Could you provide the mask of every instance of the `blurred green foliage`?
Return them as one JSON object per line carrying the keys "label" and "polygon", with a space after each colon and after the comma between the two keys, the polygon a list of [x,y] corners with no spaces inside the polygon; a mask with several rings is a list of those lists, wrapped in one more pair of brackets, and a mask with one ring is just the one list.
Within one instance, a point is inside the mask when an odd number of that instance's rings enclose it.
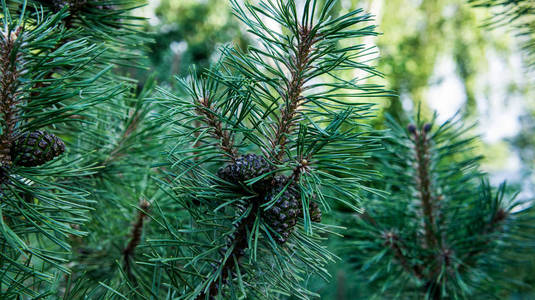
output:
{"label": "blurred green foliage", "polygon": [[[390,88],[395,91],[401,96],[405,96],[417,105],[421,104],[423,110],[430,114],[426,101],[426,93],[431,85],[439,83],[431,81],[440,59],[452,59],[455,64],[456,74],[462,82],[466,98],[465,109],[465,114],[474,114],[476,102],[475,95],[475,79],[477,75],[486,72],[487,59],[485,53],[490,49],[503,49],[501,42],[490,32],[480,26],[481,12],[472,8],[463,0],[435,0],[413,1],[390,0],[382,2],[382,10],[378,20],[380,29],[383,34],[378,41],[380,52],[379,68],[384,74]],[[398,98],[392,98],[386,109],[391,114],[397,119],[403,121],[407,119],[401,103]],[[368,1],[372,4],[376,1]]]}
{"label": "blurred green foliage", "polygon": [[233,43],[243,48],[248,44],[241,31],[235,18],[233,18],[227,1],[219,0],[202,1],[186,0],[163,0],[155,10],[155,17],[149,26],[149,30],[155,33],[155,43],[151,45],[150,60],[160,82],[171,82],[173,75],[185,75],[190,67],[194,64],[201,70],[207,67],[215,58],[218,54],[218,47],[226,43]]}

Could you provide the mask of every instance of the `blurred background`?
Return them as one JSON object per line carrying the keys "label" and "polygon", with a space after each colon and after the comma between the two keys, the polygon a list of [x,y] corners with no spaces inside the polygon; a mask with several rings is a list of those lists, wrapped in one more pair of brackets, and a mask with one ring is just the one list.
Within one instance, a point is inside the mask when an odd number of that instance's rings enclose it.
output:
{"label": "blurred background", "polygon": [[[384,75],[381,83],[400,96],[371,101],[378,104],[377,118],[372,123],[380,129],[384,114],[388,113],[401,120],[406,120],[419,108],[430,118],[434,111],[441,122],[458,113],[469,123],[477,122],[474,133],[481,135],[480,145],[474,151],[485,156],[483,167],[490,175],[494,185],[505,180],[520,191],[518,198],[522,200],[532,199],[535,193],[533,167],[535,160],[535,110],[533,74],[528,68],[513,26],[500,26],[491,29],[485,26],[492,14],[490,9],[471,7],[466,0],[340,0],[336,8],[340,13],[360,7],[374,14],[380,36],[372,40],[359,41],[378,47],[378,56],[370,59]],[[150,45],[146,58],[151,69],[145,72],[126,70],[143,82],[151,72],[156,72],[159,84],[172,88],[174,84],[173,76],[186,76],[192,64],[201,69],[218,59],[218,47],[230,43],[245,49],[254,40],[245,31],[242,25],[232,16],[228,0],[149,0],[149,5],[139,9],[137,13],[147,18],[143,29],[154,34],[154,43]],[[332,268],[333,280],[329,283],[319,283],[312,279],[310,285],[327,299],[358,299],[359,290],[363,288],[366,274],[354,274],[344,269],[343,262]],[[535,299],[535,269],[533,261],[514,268],[510,279],[523,283],[524,288],[503,297],[513,299]]]}

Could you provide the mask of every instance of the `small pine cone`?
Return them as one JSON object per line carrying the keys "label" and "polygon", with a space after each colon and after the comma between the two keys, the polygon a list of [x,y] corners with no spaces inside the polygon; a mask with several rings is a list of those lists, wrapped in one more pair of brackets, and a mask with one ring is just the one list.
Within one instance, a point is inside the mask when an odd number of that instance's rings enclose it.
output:
{"label": "small pine cone", "polygon": [[11,155],[13,159],[13,163],[16,165],[28,167],[38,166],[43,164],[62,154],[65,150],[65,145],[63,141],[56,136],[44,131],[38,130],[36,131],[23,133],[14,143],[11,148]]}
{"label": "small pine cone", "polygon": [[[262,156],[254,154],[248,154],[243,156],[238,157],[234,162],[225,166],[218,170],[217,176],[222,179],[229,182],[236,184],[240,182],[244,182],[248,180],[252,179],[274,170],[273,166]],[[266,180],[262,180],[263,183],[271,181],[266,178]],[[257,184],[256,186],[260,187],[261,185],[263,186],[266,184]]]}
{"label": "small pine cone", "polygon": [[115,7],[112,5],[98,5],[97,8],[103,10],[113,10]]}
{"label": "small pine cone", "polygon": [[[276,240],[281,244],[285,243],[293,231],[299,217],[302,214],[300,196],[296,186],[292,182],[284,191],[272,206],[264,212],[263,216],[266,223],[275,231],[280,235]],[[276,176],[273,181],[272,189],[267,192],[264,199],[264,203],[272,201],[286,186],[288,178],[285,176]]]}
{"label": "small pine cone", "polygon": [[320,223],[321,222],[322,214],[321,210],[317,203],[312,201],[309,204],[309,212],[310,218],[312,222]]}
{"label": "small pine cone", "polygon": [[432,124],[428,123],[426,123],[425,125],[424,123],[423,130],[425,133],[429,133],[430,132],[432,128]]}
{"label": "small pine cone", "polygon": [[409,124],[407,128],[410,134],[416,134],[416,127],[415,125],[411,123],[412,124]]}
{"label": "small pine cone", "polygon": [[65,6],[65,5],[69,5],[71,9],[77,10],[81,9],[84,5],[86,5],[88,1],[86,0],[54,0],[57,6],[61,7],[61,8]]}

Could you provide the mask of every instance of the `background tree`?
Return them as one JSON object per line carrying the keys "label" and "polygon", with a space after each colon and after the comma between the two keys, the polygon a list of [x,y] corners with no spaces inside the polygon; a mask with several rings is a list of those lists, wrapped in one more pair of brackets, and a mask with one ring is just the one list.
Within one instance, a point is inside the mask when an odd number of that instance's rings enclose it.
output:
{"label": "background tree", "polygon": [[467,128],[452,120],[439,125],[425,122],[419,117],[405,129],[390,119],[388,126],[390,130],[384,138],[386,150],[373,153],[376,167],[383,177],[374,179],[371,186],[389,193],[382,198],[371,195],[364,204],[364,212],[346,217],[349,230],[337,248],[356,266],[356,271],[366,276],[352,274],[350,281],[361,277],[367,285],[366,292],[380,297],[438,299],[448,298],[461,299],[492,297],[500,298],[512,286],[507,269],[515,270],[522,254],[529,253],[530,243],[524,236],[525,227],[529,224],[530,217],[507,190],[504,184],[495,190],[490,186],[485,175],[477,168],[480,158],[469,154],[475,138],[466,137]]}
{"label": "background tree", "polygon": [[535,5],[532,1],[524,0],[515,1],[509,0],[504,1],[488,0],[470,0],[468,1],[477,7],[485,7],[493,9],[494,17],[489,20],[489,25],[496,26],[513,26],[523,43],[523,50],[526,50],[526,59],[530,67],[534,63],[535,39],[534,31],[535,27],[534,14],[535,16]]}
{"label": "background tree", "polygon": [[[189,70],[192,65],[196,65],[199,71],[203,71],[218,60],[219,53],[218,48],[227,43],[234,43],[244,50],[248,42],[236,19],[232,15],[229,3],[223,0],[204,1],[188,0],[178,1],[165,0],[152,2],[149,6],[143,8],[144,15],[149,17],[142,30],[150,32],[155,42],[149,44],[146,53],[146,64],[156,75],[157,81],[162,85],[172,85],[176,83],[173,76],[187,76]],[[130,73],[142,83],[147,79],[147,72],[128,69]]]}

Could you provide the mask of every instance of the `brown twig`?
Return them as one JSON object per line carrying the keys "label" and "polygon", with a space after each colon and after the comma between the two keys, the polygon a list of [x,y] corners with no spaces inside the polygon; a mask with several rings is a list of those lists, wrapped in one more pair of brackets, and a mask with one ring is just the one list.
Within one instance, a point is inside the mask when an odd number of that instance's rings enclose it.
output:
{"label": "brown twig", "polygon": [[318,41],[317,37],[311,33],[311,28],[300,26],[297,42],[297,48],[296,52],[292,58],[292,65],[296,67],[290,70],[290,79],[285,87],[285,91],[282,96],[285,103],[278,121],[275,133],[273,138],[270,142],[272,147],[272,157],[277,161],[281,161],[288,140],[287,137],[294,129],[296,121],[295,116],[300,105],[304,99],[302,93],[304,89],[305,79],[302,74],[309,69],[310,55],[313,45]]}
{"label": "brown twig", "polygon": [[197,114],[204,118],[201,120],[206,124],[212,128],[212,134],[215,138],[219,140],[219,147],[234,161],[237,156],[237,150],[234,146],[234,140],[228,131],[223,129],[222,121],[214,113],[214,108],[208,96],[204,98],[198,100],[199,105],[196,109]]}
{"label": "brown twig", "polygon": [[364,210],[363,212],[357,214],[358,216],[359,217],[366,221],[375,226],[377,226],[377,222],[375,220],[368,212]]}
{"label": "brown twig", "polygon": [[15,138],[15,127],[19,117],[19,109],[17,106],[20,101],[21,92],[17,90],[20,84],[19,80],[20,72],[17,67],[21,64],[21,56],[20,52],[15,54],[13,53],[15,45],[22,28],[18,27],[14,32],[4,32],[0,30],[0,112],[3,116],[4,125],[0,139],[0,165],[11,165],[12,161],[10,153],[11,146]]}
{"label": "brown twig", "polygon": [[218,294],[220,286],[219,287],[219,282],[225,283],[228,279],[229,272],[230,274],[235,266],[234,258],[238,261],[243,255],[245,250],[248,246],[247,232],[249,231],[257,216],[257,212],[259,208],[257,202],[253,202],[253,208],[247,217],[240,222],[236,230],[231,237],[231,239],[228,243],[229,247],[234,246],[226,261],[224,261],[224,255],[219,263],[219,267],[221,270],[221,276],[219,281],[217,277],[194,299],[198,300],[204,300],[209,295],[211,300]]}
{"label": "brown twig", "polygon": [[402,242],[397,234],[391,231],[387,231],[382,234],[382,238],[385,239],[384,244],[390,248],[393,252],[394,256],[406,272],[414,274],[417,278],[421,279],[425,277],[420,266],[416,265],[411,265],[408,260],[408,258],[404,255],[403,250],[403,246]]}
{"label": "brown twig", "polygon": [[430,164],[429,143],[429,139],[427,135],[430,125],[426,124],[420,130],[414,129],[412,133],[415,141],[415,156],[417,172],[416,176],[417,188],[419,192],[419,196],[422,206],[424,218],[424,225],[426,244],[427,247],[431,247],[436,246],[438,242],[435,235],[435,219],[433,209],[433,198],[431,190],[431,183],[429,166]]}
{"label": "brown twig", "polygon": [[131,269],[130,262],[134,255],[136,249],[140,242],[143,229],[144,222],[151,204],[147,200],[141,199],[139,206],[140,210],[138,212],[136,220],[132,227],[131,237],[129,242],[122,252],[124,260],[124,267],[125,271],[130,278],[133,278],[133,274],[131,273]]}

